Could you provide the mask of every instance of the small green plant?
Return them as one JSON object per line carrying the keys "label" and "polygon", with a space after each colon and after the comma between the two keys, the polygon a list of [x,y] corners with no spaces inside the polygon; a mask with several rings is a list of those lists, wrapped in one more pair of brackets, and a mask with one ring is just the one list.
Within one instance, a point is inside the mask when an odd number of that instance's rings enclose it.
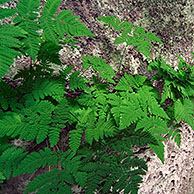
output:
{"label": "small green plant", "polygon": [[[54,70],[49,63],[61,64],[58,53],[61,48],[60,43],[68,44],[73,48],[77,47],[74,37],[87,36],[94,36],[76,16],[71,15],[73,11],[65,10],[56,15],[57,8],[60,4],[61,0],[48,0],[39,16],[38,16],[40,0],[20,0],[15,11],[2,9],[1,19],[17,13],[13,25],[0,26],[0,69],[1,77],[6,73],[12,63],[15,56],[22,55],[27,55],[33,60],[29,68],[25,68],[17,73],[14,79],[21,78],[23,83],[13,88],[2,79],[0,83],[0,183],[8,180],[11,176],[16,177],[23,174],[37,172],[39,168],[50,169],[44,173],[37,176],[29,183],[24,193],[35,192],[39,194],[47,193],[72,194],[72,186],[79,185],[85,194],[98,193],[119,193],[122,189],[126,193],[137,194],[139,185],[142,181],[142,177],[148,169],[145,161],[135,156],[131,149],[132,145],[141,146],[148,145],[157,155],[164,164],[164,135],[168,134],[180,147],[181,139],[181,131],[177,129],[180,120],[184,120],[193,128],[193,87],[194,83],[193,68],[180,57],[179,69],[175,71],[161,59],[150,62],[149,70],[157,70],[158,74],[153,79],[163,79],[165,83],[161,97],[157,90],[146,76],[125,74],[120,80],[116,81],[116,74],[108,63],[100,58],[88,55],[83,57],[83,69],[92,68],[98,76],[94,75],[91,80],[80,75],[80,71],[73,71],[74,67],[70,65],[60,71],[58,76],[53,76]],[[150,53],[151,41],[162,43],[160,39],[150,32],[146,32],[142,27],[136,27],[131,36],[132,23],[121,22],[114,17],[98,17],[116,30],[122,30],[122,35],[115,40],[115,44],[126,42],[128,46],[132,45],[150,60]],[[32,142],[31,147],[27,149],[14,146],[10,143],[14,138]],[[165,110],[164,105],[168,97],[175,103]],[[1,0],[0,2],[5,4],[6,0]],[[173,123],[171,129],[168,127]]]}

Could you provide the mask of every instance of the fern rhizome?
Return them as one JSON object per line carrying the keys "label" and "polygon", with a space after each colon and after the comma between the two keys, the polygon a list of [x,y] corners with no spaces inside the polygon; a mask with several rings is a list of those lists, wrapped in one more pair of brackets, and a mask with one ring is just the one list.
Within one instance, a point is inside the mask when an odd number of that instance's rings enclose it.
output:
{"label": "fern rhizome", "polygon": [[[110,65],[100,58],[88,55],[83,57],[83,70],[91,68],[97,73],[90,79],[80,75],[81,71],[75,71],[74,67],[70,64],[64,69],[60,71],[58,76],[54,76],[51,63],[61,66],[59,52],[63,44],[67,44],[74,48],[77,42],[73,37],[90,36],[96,36],[69,10],[64,10],[56,14],[62,0],[47,0],[41,12],[39,8],[40,0],[20,0],[16,9],[1,9],[0,19],[11,16],[13,17],[13,24],[0,25],[0,74],[1,78],[0,87],[0,180],[2,185],[11,177],[15,177],[27,173],[33,173],[44,167],[46,172],[35,177],[28,185],[24,193],[36,192],[38,194],[73,194],[73,186],[78,185],[83,193],[89,194],[96,193],[118,193],[122,191],[126,193],[137,194],[139,185],[142,181],[142,175],[146,174],[147,168],[146,161],[135,156],[132,150],[132,146],[149,146],[164,164],[164,147],[165,135],[174,139],[179,147],[182,139],[179,121],[185,121],[194,129],[193,111],[194,81],[194,68],[188,64],[179,56],[180,62],[176,71],[161,58],[150,61],[150,48],[153,41],[162,44],[161,40],[150,32],[146,32],[142,27],[137,27],[132,31],[133,23],[123,22],[113,16],[99,17],[99,21],[104,22],[117,31],[121,31],[121,35],[115,40],[114,44],[124,43],[134,47],[146,57],[149,62],[148,70],[157,70],[157,74],[150,81],[146,76],[138,75],[128,75],[127,73],[119,80]],[[17,73],[12,81],[22,80],[18,86],[12,87],[3,77],[7,72],[14,61],[15,56],[27,55],[33,60],[29,68],[25,68]],[[31,146],[21,148],[10,143],[15,139],[19,139],[31,142]],[[153,85],[153,80],[163,80],[163,90],[161,95]],[[0,0],[1,5],[9,0]]]}

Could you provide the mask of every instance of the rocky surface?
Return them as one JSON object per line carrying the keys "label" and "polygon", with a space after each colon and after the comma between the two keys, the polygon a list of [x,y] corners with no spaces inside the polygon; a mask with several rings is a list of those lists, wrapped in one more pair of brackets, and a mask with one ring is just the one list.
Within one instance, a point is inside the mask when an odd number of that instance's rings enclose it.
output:
{"label": "rocky surface", "polygon": [[[95,19],[100,16],[114,16],[120,18],[121,22],[125,20],[133,23],[134,27],[141,26],[157,35],[164,43],[164,45],[153,44],[152,58],[162,56],[166,62],[175,67],[178,63],[177,55],[179,55],[192,65],[194,65],[190,51],[194,51],[194,7],[193,0],[170,0],[166,1],[160,0],[116,0],[112,1],[106,0],[62,0],[59,10],[68,9],[74,11],[74,14],[80,16],[80,18],[96,37],[83,37],[78,39],[78,46],[73,53],[71,47],[65,46],[61,51],[61,58],[63,65],[70,64],[74,64],[76,68],[81,69],[81,55],[85,55],[89,54],[103,58],[108,63],[117,71],[130,73],[139,73],[145,75],[150,75],[146,70],[147,63],[144,57],[131,47],[125,48],[125,44],[113,45],[114,38],[119,34],[114,32],[108,27]],[[194,163],[194,148],[193,144],[194,136],[193,130],[183,123],[182,132],[182,143],[179,149],[172,140],[165,141],[165,161],[164,166],[160,161],[149,149],[140,155],[148,161],[148,172],[143,181],[138,194],[192,194],[192,181],[194,182],[192,175],[194,173],[193,169]],[[9,79],[14,73],[15,69],[26,65],[30,58],[18,58],[13,66],[12,70],[6,75]],[[13,194],[21,194],[23,186],[18,186],[17,184],[12,187]],[[14,7],[17,1],[12,1],[4,6]],[[5,188],[1,193],[11,193],[11,189]],[[86,76],[90,76],[92,72],[85,72]],[[46,2],[42,0],[42,5]]]}

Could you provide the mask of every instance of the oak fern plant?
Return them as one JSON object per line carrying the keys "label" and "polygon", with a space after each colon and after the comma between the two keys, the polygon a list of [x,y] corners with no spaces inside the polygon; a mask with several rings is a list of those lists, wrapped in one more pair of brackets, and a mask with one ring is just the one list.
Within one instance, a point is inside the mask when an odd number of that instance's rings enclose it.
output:
{"label": "oak fern plant", "polygon": [[[0,74],[2,78],[13,62],[15,56],[24,55],[31,57],[33,63],[28,67],[18,72],[14,79],[21,79],[22,83],[17,86],[12,87],[1,78],[0,87],[0,184],[12,177],[16,177],[26,173],[35,173],[42,167],[45,172],[35,177],[28,185],[24,193],[36,192],[37,194],[50,193],[72,194],[74,185],[80,186],[82,191],[87,194],[95,193],[118,193],[122,190],[126,193],[136,194],[142,179],[148,169],[145,161],[135,156],[131,149],[132,146],[148,146],[155,152],[162,162],[164,162],[164,135],[174,138],[180,147],[180,131],[176,129],[181,119],[193,126],[193,68],[180,58],[179,70],[175,71],[161,59],[150,63],[149,70],[158,69],[158,75],[154,79],[164,79],[165,83],[161,97],[157,90],[146,76],[125,74],[118,82],[117,76],[109,64],[100,58],[88,55],[83,57],[83,69],[91,68],[98,74],[90,79],[81,76],[79,71],[72,70],[74,68],[70,63],[65,69],[60,71],[58,76],[54,76],[50,63],[61,65],[58,52],[62,48],[60,43],[68,44],[73,48],[77,46],[74,37],[87,36],[94,36],[84,24],[77,20],[78,16],[72,15],[72,11],[66,10],[56,14],[60,0],[48,0],[40,13],[39,8],[40,0],[20,0],[15,11],[2,9],[1,19],[16,14],[13,25],[0,26]],[[162,43],[160,39],[150,32],[146,32],[143,28],[137,27],[131,36],[132,23],[122,22],[115,18],[109,16],[97,18],[111,25],[116,30],[122,30],[122,35],[115,40],[115,44],[126,42],[128,46],[132,45],[149,59],[151,41]],[[31,146],[23,148],[10,144],[13,139],[20,139],[31,142]],[[166,110],[164,104],[168,97],[175,103]],[[169,131],[169,125],[173,122],[173,126]],[[1,0],[0,2],[5,4],[6,0]]]}

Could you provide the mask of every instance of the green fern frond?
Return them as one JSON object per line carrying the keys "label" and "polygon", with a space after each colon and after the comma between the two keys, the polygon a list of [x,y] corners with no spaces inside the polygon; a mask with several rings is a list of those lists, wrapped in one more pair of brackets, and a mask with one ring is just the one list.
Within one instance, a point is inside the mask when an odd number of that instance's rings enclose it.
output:
{"label": "green fern frond", "polygon": [[[37,191],[38,190],[37,194],[50,194],[58,192],[57,189],[62,190],[63,187],[63,192],[65,189],[65,193],[69,194],[73,194],[71,187],[64,183],[63,184],[64,180],[62,179],[61,181],[61,174],[57,168],[55,168],[51,170],[53,171],[49,171],[43,174],[39,175],[35,178],[28,184],[27,188],[24,192],[25,194],[31,192]],[[63,178],[65,177],[63,176],[62,176]]]}
{"label": "green fern frond", "polygon": [[33,88],[32,94],[28,94],[27,93],[26,98],[33,96],[34,99],[38,101],[40,101],[40,99],[44,99],[46,95],[47,96],[51,96],[54,99],[59,102],[64,96],[65,92],[64,85],[60,82],[53,80],[46,80],[37,78],[34,83]]}
{"label": "green fern frond", "polygon": [[48,0],[45,4],[43,9],[42,11],[42,15],[46,15],[47,16],[54,17],[52,16],[56,13],[61,2],[61,0]]}
{"label": "green fern frond", "polygon": [[95,192],[97,188],[98,189],[99,188],[99,184],[103,181],[102,172],[103,171],[95,171],[97,172],[92,172],[88,174],[88,177],[87,182],[89,186],[87,187],[86,188],[86,194],[90,194]]}
{"label": "green fern frond", "polygon": [[156,154],[163,164],[164,164],[164,144],[160,141],[158,141],[158,145],[149,144],[149,146]]}
{"label": "green fern frond", "polygon": [[149,112],[154,115],[157,116],[159,116],[166,119],[169,119],[168,115],[166,113],[163,108],[159,105],[156,99],[152,96],[148,97],[148,102],[147,100]]}
{"label": "green fern frond", "polygon": [[116,76],[111,66],[108,64],[102,59],[94,56],[95,57],[93,57],[89,55],[87,56],[82,56],[83,60],[83,69],[86,69],[90,67],[91,65],[93,69],[93,70],[99,72],[99,77],[101,77],[101,78],[106,80],[110,83],[115,83],[113,79],[111,78]]}
{"label": "green fern frond", "polygon": [[2,172],[0,170],[0,183],[3,183],[6,179],[6,178]]}
{"label": "green fern frond", "polygon": [[2,137],[6,135],[10,136],[11,135],[16,131],[17,131],[17,135],[20,134],[21,131],[24,127],[20,117],[18,114],[12,112],[8,114],[4,114],[3,118],[0,121],[0,136]]}
{"label": "green fern frond", "polygon": [[174,139],[174,140],[179,148],[180,148],[181,140],[181,133],[182,131],[178,128],[176,127],[181,127],[181,125],[179,124],[173,124],[168,134],[168,138]]}
{"label": "green fern frond", "polygon": [[18,98],[18,92],[7,84],[6,82],[2,81],[0,81],[0,89],[1,87],[0,94],[0,105],[3,110],[7,110],[9,107],[14,111],[18,109],[16,108],[22,108],[22,105],[21,104],[17,102]]}
{"label": "green fern frond", "polygon": [[0,157],[0,170],[6,178],[7,179],[9,179],[14,171],[16,170],[18,165],[20,165],[20,163],[26,155],[25,149],[21,148],[14,147],[10,147],[3,152]]}
{"label": "green fern frond", "polygon": [[112,28],[113,26],[115,31],[123,29],[121,36],[115,39],[114,44],[119,44],[125,42],[129,45],[136,47],[137,51],[141,52],[142,54],[148,58],[148,61],[150,58],[151,41],[158,42],[161,44],[163,44],[163,42],[156,36],[153,33],[149,32],[146,33],[143,27],[136,27],[133,32],[133,36],[128,34],[131,34],[132,24],[127,22],[122,22],[121,24],[119,19],[114,17],[115,16],[107,16],[103,17],[98,17],[99,20],[109,24]]}
{"label": "green fern frond", "polygon": [[0,8],[0,19],[4,19],[5,17],[9,17],[14,15],[16,12],[16,10],[14,9],[2,8],[4,9]]}
{"label": "green fern frond", "polygon": [[[123,35],[128,35],[126,34],[131,33],[132,25],[133,27],[132,23],[130,23],[125,21],[121,23],[119,19],[114,17],[115,16],[106,16],[104,17],[98,17],[97,19],[104,22],[108,24],[109,24],[112,28],[113,26],[115,31],[119,31],[119,30],[123,29],[123,33],[124,31]],[[116,41],[116,39],[114,43],[117,44]]]}
{"label": "green fern frond", "polygon": [[142,86],[145,81],[147,78],[144,76],[139,75],[135,75],[134,77],[131,75],[127,75],[127,73],[124,74],[124,75],[116,86],[115,88],[116,90],[127,91],[133,92],[133,89],[131,88],[136,88],[136,89]]}
{"label": "green fern frond", "polygon": [[8,70],[10,65],[11,66],[13,64],[15,56],[21,55],[20,54],[16,49],[21,47],[22,45],[22,43],[17,39],[20,38],[24,38],[26,33],[25,31],[20,28],[16,26],[9,25],[5,25],[0,27],[0,78],[1,76],[1,79]]}
{"label": "green fern frond", "polygon": [[27,32],[28,32],[28,35],[20,42],[24,43],[25,47],[23,48],[24,52],[28,54],[32,59],[34,62],[36,59],[36,57],[40,47],[39,43],[40,41],[39,33],[36,31],[40,30],[40,27],[35,20],[39,14],[35,13],[39,11],[38,8],[40,5],[40,1],[38,0],[21,0],[17,5],[17,9],[18,16],[14,19],[14,23],[21,28]]}
{"label": "green fern frond", "polygon": [[37,143],[39,143],[45,140],[48,136],[51,141],[51,145],[57,141],[57,137],[59,136],[59,131],[60,129],[55,130],[51,127],[52,121],[52,113],[54,109],[54,105],[51,103],[47,101],[40,101],[42,102],[32,105],[32,103],[30,108],[22,108],[20,112],[18,109],[18,113],[11,112],[3,117],[0,121],[1,130],[1,134],[2,136],[7,135],[13,137],[19,136],[20,139],[24,139],[28,141],[31,140],[35,140],[36,138]]}
{"label": "green fern frond", "polygon": [[58,45],[59,43],[58,37],[54,29],[55,29],[54,22],[50,17],[46,15],[47,16],[43,16],[39,18],[39,21],[42,28],[45,36],[46,38],[46,40],[52,41],[54,43]]}
{"label": "green fern frond", "polygon": [[60,127],[57,125],[54,126],[49,128],[49,132],[48,135],[51,148],[52,147],[54,147],[58,142],[60,138],[61,127]]}
{"label": "green fern frond", "polygon": [[191,127],[193,130],[194,128],[194,104],[193,99],[186,99],[186,98],[182,100],[179,99],[175,102],[174,107],[174,112],[175,120],[178,122],[182,120],[183,120],[188,123]]}
{"label": "green fern frond", "polygon": [[79,16],[71,15],[72,13],[72,11],[68,10],[63,10],[63,11],[59,13],[56,17],[56,32],[60,35],[61,39],[62,37],[63,39],[62,34],[68,34],[75,37],[90,36],[94,37],[95,36],[80,20],[76,20],[77,18],[81,18]]}
{"label": "green fern frond", "polygon": [[140,129],[136,131],[132,134],[131,134],[129,138],[124,138],[123,140],[126,144],[127,146],[127,144],[134,145],[144,146],[148,144],[152,144],[157,145],[157,141],[155,137],[153,135],[152,136],[150,132],[141,130],[142,129]]}
{"label": "green fern frond", "polygon": [[38,53],[38,60],[44,64],[53,63],[60,65],[61,65],[60,57],[59,52],[62,48],[60,45],[56,45],[56,44],[50,41],[43,41],[45,42],[41,43],[39,52]]}
{"label": "green fern frond", "polygon": [[116,129],[111,120],[107,121],[104,121],[104,119],[100,119],[97,123],[95,127],[91,128],[86,128],[85,133],[85,137],[86,141],[90,144],[92,144],[93,140],[94,140],[98,142],[100,138],[103,139],[105,135],[105,137],[110,137],[114,136]]}
{"label": "green fern frond", "polygon": [[81,71],[76,71],[74,72],[70,75],[69,84],[70,89],[74,91],[77,89],[82,90],[84,90],[88,88],[86,84],[86,81],[83,77],[79,76],[80,72]]}
{"label": "green fern frond", "polygon": [[169,119],[168,115],[166,113],[159,103],[158,102],[156,98],[156,96],[153,90],[153,88],[145,85],[146,86],[141,87],[137,92],[137,95],[140,105],[146,114],[144,115],[147,115],[149,111],[149,114],[161,117],[165,119]]}
{"label": "green fern frond", "polygon": [[78,121],[78,119],[74,116],[73,112],[73,107],[71,107],[71,106],[68,102],[66,98],[62,99],[56,107],[54,111],[54,116],[52,121],[57,125],[58,124],[62,126],[62,125],[66,126],[64,124],[68,122],[70,124],[71,124]]}
{"label": "green fern frond", "polygon": [[76,152],[79,147],[81,143],[81,139],[83,131],[84,130],[78,129],[74,130],[72,130],[69,132],[70,136],[70,138],[69,145],[73,152]]}
{"label": "green fern frond", "polygon": [[120,118],[121,116],[120,122],[121,120],[120,125],[120,129],[123,129],[136,122],[143,117],[144,117],[144,114],[141,107],[140,106],[140,105],[137,100],[136,103],[129,102],[125,102],[127,103],[121,106],[121,111],[120,111],[121,113]]}
{"label": "green fern frond", "polygon": [[[59,160],[60,158],[60,154],[50,150],[49,148],[45,148],[44,150],[40,150],[39,152],[33,152],[29,154],[23,159],[15,170],[13,174],[14,177],[21,175],[25,173],[31,173],[36,171],[41,167],[43,168],[50,165],[53,166],[55,166]],[[44,161],[43,159],[44,157]]]}

